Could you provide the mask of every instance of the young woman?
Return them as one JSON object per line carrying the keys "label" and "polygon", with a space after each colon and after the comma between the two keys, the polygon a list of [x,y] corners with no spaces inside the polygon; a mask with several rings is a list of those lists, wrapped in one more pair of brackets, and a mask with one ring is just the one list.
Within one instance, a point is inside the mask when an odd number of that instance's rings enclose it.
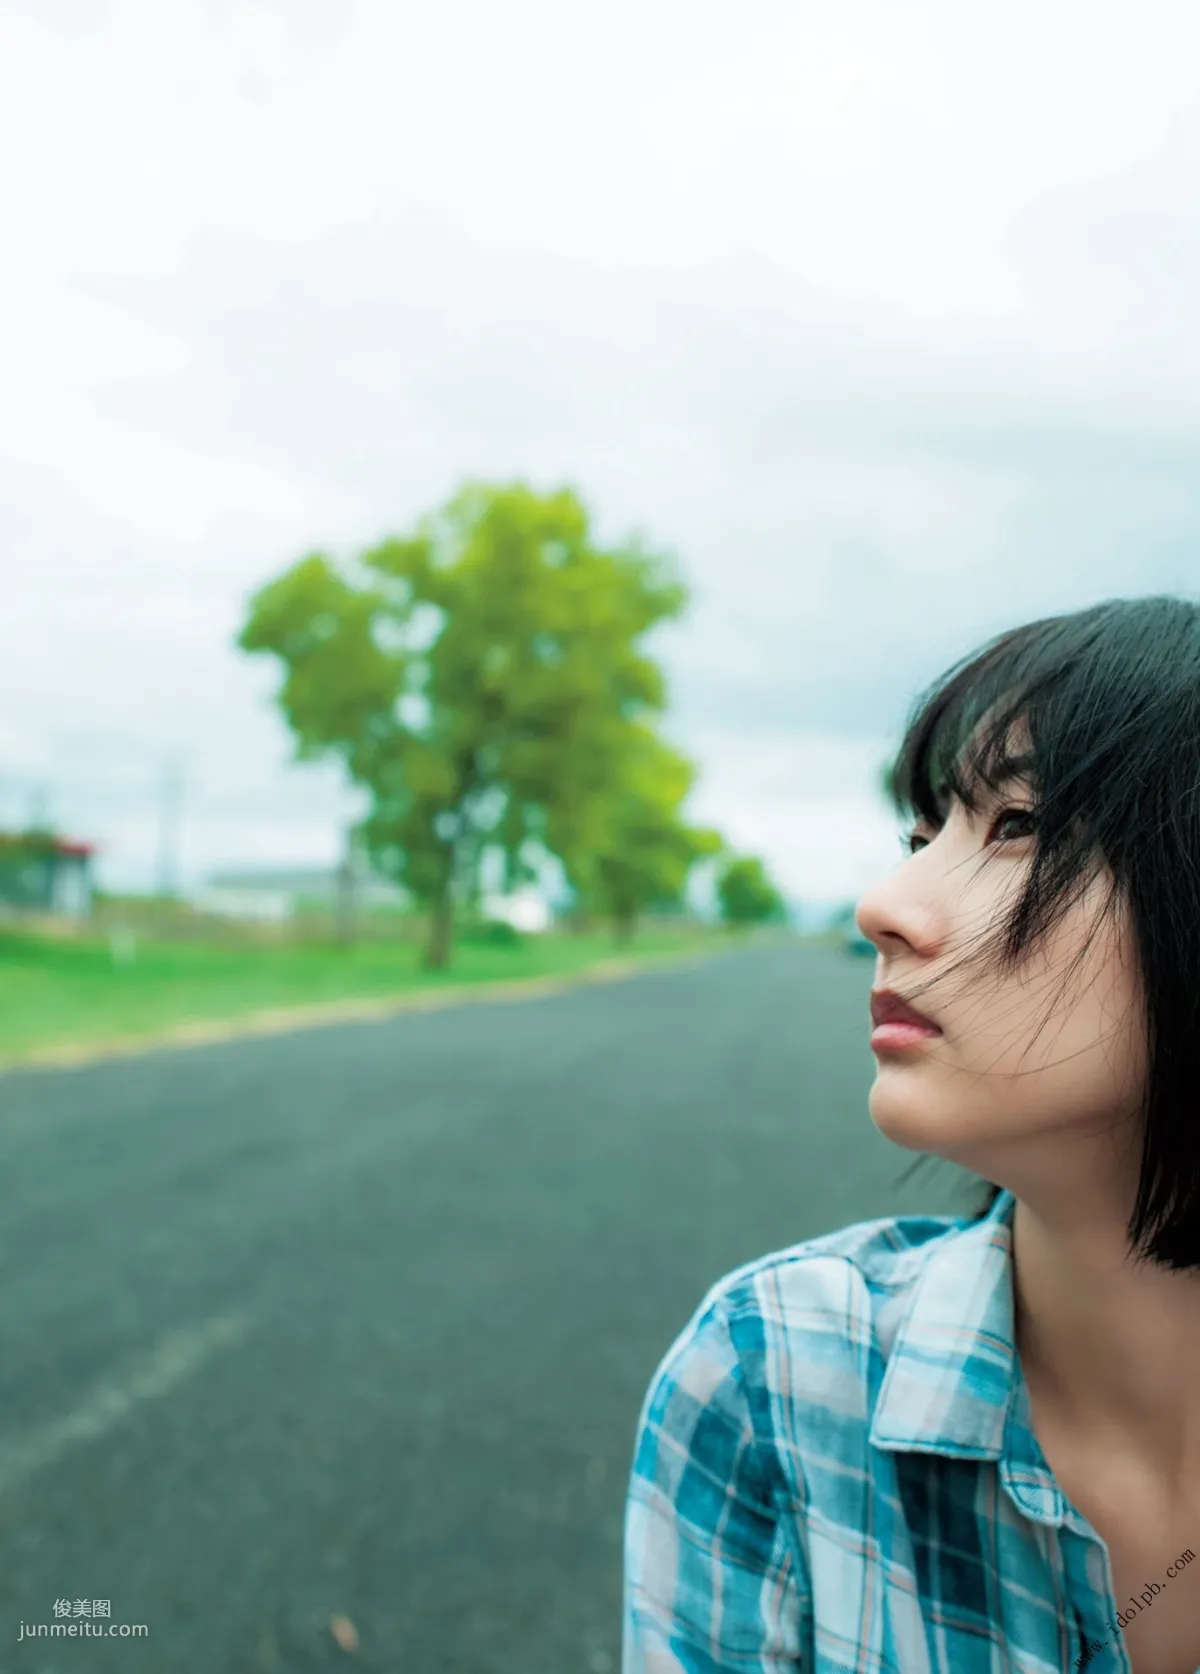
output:
{"label": "young woman", "polygon": [[1112,601],[1017,628],[960,662],[917,701],[893,769],[894,805],[914,818],[903,862],[859,901],[856,920],[877,949],[873,1012],[908,1004],[935,1029],[878,1031],[870,1116],[895,1144],[973,1170],[989,1188],[975,1216],[902,1216],[855,1224],[751,1261],[713,1284],[654,1374],[639,1420],[625,1517],[623,1674],[1059,1674],[1077,1667],[1131,1674],[1191,1674],[1200,1667],[1200,604],[1162,596]]}

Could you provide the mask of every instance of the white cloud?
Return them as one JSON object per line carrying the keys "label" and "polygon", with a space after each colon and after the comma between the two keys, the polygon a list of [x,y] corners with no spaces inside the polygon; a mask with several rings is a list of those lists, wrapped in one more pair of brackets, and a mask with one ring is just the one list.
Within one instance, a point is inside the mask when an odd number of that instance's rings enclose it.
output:
{"label": "white cloud", "polygon": [[271,671],[236,654],[231,641],[249,592],[314,544],[346,550],[408,523],[470,473],[577,484],[611,539],[634,529],[678,554],[696,590],[688,621],[660,635],[677,702],[671,729],[704,764],[700,810],[807,894],[858,892],[895,839],[874,798],[873,776],[913,694],[972,644],[1013,621],[1110,594],[1193,587],[1200,523],[1191,482],[1198,423],[1196,18],[1176,5],[1090,6],[1011,4],[1002,25],[948,2],[743,5],[619,0],[585,15],[538,0],[353,5],[43,0],[0,8],[0,140],[6,159],[6,260],[0,308],[0,546],[10,599],[0,631],[0,817],[27,783],[51,782],[62,819],[120,850],[119,876],[151,881],[158,761],[180,747],[197,763],[183,852],[194,871],[272,849],[331,854],[347,799],[334,769],[287,768],[288,738],[269,708]]}
{"label": "white cloud", "polygon": [[772,875],[792,897],[824,900],[863,892],[876,876],[898,860],[897,825],[874,786],[889,741],[883,737],[850,742],[839,736],[801,733],[757,738],[729,728],[700,732],[693,741],[709,767],[692,805],[697,818],[717,822],[734,848],[749,853],[770,853]]}

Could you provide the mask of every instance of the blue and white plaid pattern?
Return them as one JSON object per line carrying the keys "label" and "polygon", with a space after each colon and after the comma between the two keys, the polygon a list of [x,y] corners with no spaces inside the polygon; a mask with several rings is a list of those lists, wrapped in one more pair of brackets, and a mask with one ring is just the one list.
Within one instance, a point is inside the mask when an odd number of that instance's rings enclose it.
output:
{"label": "blue and white plaid pattern", "polygon": [[913,1215],[861,1222],[753,1260],[713,1284],[653,1375],[639,1418],[624,1521],[623,1674],[1060,1674],[1084,1664],[1095,1674],[1129,1674],[1104,1543],[1059,1489],[1032,1429],[1027,1389],[1013,1340],[1012,1193],[1005,1191],[984,1219]]}

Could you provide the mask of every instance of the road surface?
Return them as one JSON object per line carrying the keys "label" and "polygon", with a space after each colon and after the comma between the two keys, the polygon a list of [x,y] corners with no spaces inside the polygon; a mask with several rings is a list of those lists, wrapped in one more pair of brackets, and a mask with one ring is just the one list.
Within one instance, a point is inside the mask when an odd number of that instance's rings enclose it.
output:
{"label": "road surface", "polygon": [[[955,1213],[968,1202],[949,1170],[893,1188],[910,1155],[885,1142],[869,1122],[868,961],[802,944],[754,948],[549,998],[484,1005],[0,1077],[0,1282],[0,1674],[306,1674],[333,1669],[375,1674],[616,1674],[619,1665],[621,1524],[637,1411],[654,1368],[711,1283],[738,1263],[849,1221],[919,1206]],[[94,1632],[42,1638],[55,1621]]]}

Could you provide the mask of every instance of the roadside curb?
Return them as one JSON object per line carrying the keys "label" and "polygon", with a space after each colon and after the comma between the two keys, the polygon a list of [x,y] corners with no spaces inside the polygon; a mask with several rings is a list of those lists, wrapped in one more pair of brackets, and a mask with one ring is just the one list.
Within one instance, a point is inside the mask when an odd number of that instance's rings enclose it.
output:
{"label": "roadside curb", "polygon": [[433,1011],[457,1006],[547,997],[592,985],[618,981],[637,974],[678,969],[707,961],[735,949],[719,946],[677,954],[651,954],[641,958],[612,958],[566,975],[452,985],[405,994],[345,999],[263,1009],[232,1018],[189,1020],[153,1033],[115,1037],[107,1040],[45,1046],[24,1054],[0,1056],[0,1076],[16,1071],[78,1067],[165,1050],[222,1043],[238,1039],[281,1034],[338,1023],[382,1020],[409,1012]]}

